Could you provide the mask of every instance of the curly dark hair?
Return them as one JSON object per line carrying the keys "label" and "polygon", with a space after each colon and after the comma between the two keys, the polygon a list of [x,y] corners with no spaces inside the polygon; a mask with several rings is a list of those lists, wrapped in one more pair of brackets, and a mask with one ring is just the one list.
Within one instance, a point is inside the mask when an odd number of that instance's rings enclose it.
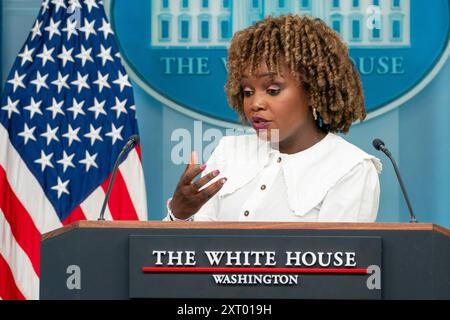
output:
{"label": "curly dark hair", "polygon": [[241,82],[244,72],[252,73],[265,61],[270,72],[280,73],[280,59],[283,59],[298,82],[302,84],[307,94],[310,106],[316,109],[319,116],[320,126],[326,132],[340,132],[347,133],[353,122],[357,120],[362,120],[366,117],[362,87],[358,72],[350,59],[347,46],[343,43],[339,35],[321,20],[307,16],[291,15],[276,17],[270,16],[243,30],[236,32],[233,37],[228,53],[228,78],[225,89],[229,103],[245,123],[245,115],[243,109],[243,90]]}

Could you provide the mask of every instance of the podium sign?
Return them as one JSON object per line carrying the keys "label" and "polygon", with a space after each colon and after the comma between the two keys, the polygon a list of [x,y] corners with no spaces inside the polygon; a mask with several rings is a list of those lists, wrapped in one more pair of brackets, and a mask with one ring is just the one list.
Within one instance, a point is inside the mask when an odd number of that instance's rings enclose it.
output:
{"label": "podium sign", "polygon": [[212,234],[197,236],[158,235],[129,235],[129,246],[130,298],[225,298],[320,299],[381,299],[381,237],[308,236],[219,236]]}
{"label": "podium sign", "polygon": [[266,299],[450,299],[450,230],[436,225],[424,223],[298,223],[264,222],[243,223],[237,222],[147,222],[122,221],[79,221],[43,235],[41,243],[40,299],[108,299],[153,298]]}

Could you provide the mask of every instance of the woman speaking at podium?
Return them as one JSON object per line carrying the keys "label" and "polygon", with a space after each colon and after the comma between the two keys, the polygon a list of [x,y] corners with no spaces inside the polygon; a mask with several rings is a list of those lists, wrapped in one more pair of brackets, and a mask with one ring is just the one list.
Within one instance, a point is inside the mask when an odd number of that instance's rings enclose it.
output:
{"label": "woman speaking at podium", "polygon": [[268,17],[245,29],[234,34],[228,54],[228,78],[225,88],[229,103],[238,114],[243,122],[251,124],[256,131],[255,135],[230,136],[222,138],[206,164],[197,165],[195,153],[191,155],[191,162],[183,173],[172,197],[167,203],[168,213],[166,220],[225,221],[374,222],[377,215],[380,191],[378,175],[381,171],[381,164],[379,160],[346,141],[335,133],[347,133],[353,121],[365,119],[364,98],[360,78],[349,56],[348,49],[337,34],[321,20],[305,16],[288,15],[279,17]]}

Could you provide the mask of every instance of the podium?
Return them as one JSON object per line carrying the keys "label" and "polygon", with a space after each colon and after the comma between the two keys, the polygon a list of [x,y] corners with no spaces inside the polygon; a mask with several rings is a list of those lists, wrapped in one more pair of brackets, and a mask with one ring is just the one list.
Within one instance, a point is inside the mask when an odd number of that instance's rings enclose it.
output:
{"label": "podium", "polygon": [[158,299],[163,298],[254,299],[450,299],[450,230],[437,225],[426,223],[358,223],[182,222],[79,221],[43,235],[41,240],[40,299]]}

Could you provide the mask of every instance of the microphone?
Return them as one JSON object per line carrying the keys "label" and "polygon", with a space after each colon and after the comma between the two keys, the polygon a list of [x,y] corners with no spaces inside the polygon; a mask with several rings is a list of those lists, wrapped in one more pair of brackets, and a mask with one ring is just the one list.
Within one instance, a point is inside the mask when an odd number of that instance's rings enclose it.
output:
{"label": "microphone", "polygon": [[106,205],[109,198],[114,179],[119,165],[123,159],[124,156],[133,148],[137,145],[138,145],[140,141],[140,137],[137,135],[133,135],[131,136],[130,136],[127,142],[122,149],[118,156],[113,169],[110,181],[108,185],[108,186],[105,198],[103,203],[98,221],[104,221],[104,213],[106,209]]}
{"label": "microphone", "polygon": [[417,221],[415,216],[408,196],[402,179],[399,170],[395,161],[391,153],[386,147],[383,141],[377,138],[375,139],[374,139],[372,143],[375,149],[379,151],[381,151],[386,154],[386,156],[390,159],[392,163],[397,177],[403,194],[407,204],[409,210],[410,218],[410,222],[413,223],[417,223]]}

